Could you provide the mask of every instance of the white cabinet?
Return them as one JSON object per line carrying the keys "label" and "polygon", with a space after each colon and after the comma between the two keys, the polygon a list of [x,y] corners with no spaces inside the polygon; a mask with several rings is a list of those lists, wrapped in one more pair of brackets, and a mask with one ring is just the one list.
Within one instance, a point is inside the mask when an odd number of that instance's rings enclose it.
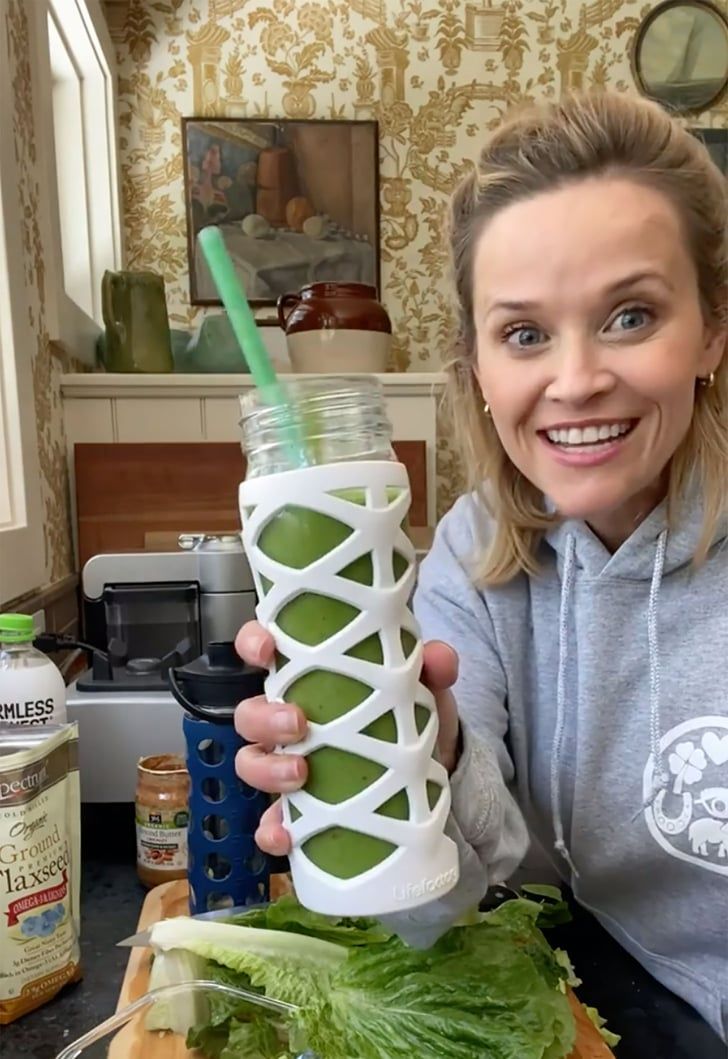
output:
{"label": "white cabinet", "polygon": [[[250,377],[237,375],[152,375],[89,373],[63,376],[61,382],[70,472],[73,476],[73,445],[83,442],[214,442],[240,440],[238,396],[253,387]],[[395,441],[424,441],[426,446],[428,523],[434,527],[436,520],[436,414],[445,379],[442,373],[392,373],[378,376],[383,388]]]}

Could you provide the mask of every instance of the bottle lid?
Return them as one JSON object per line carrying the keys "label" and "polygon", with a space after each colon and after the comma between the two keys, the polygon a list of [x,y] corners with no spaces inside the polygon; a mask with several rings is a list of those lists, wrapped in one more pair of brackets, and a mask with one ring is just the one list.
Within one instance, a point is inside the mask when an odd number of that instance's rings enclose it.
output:
{"label": "bottle lid", "polygon": [[31,642],[35,637],[34,623],[32,616],[21,614],[0,614],[0,642],[9,643],[16,643]]}
{"label": "bottle lid", "polygon": [[245,665],[237,655],[233,642],[216,642],[208,643],[206,652],[198,658],[184,666],[170,669],[167,675],[170,689],[180,705],[195,717],[215,723],[232,723],[236,705],[243,699],[263,694],[266,670]]}

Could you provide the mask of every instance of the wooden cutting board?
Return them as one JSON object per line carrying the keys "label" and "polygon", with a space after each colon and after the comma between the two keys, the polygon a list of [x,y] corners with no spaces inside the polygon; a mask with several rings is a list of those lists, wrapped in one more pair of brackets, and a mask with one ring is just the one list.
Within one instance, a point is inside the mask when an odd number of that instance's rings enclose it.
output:
{"label": "wooden cutting board", "polygon": [[[129,1023],[116,1035],[109,1048],[108,1059],[191,1059],[192,1055],[186,1048],[181,1038],[175,1035],[166,1036],[145,1031],[142,1014]],[[187,884],[184,880],[161,885],[150,891],[145,900],[138,925],[139,931],[145,930],[161,919],[188,914]],[[588,1018],[581,1004],[571,993],[569,998],[577,1024],[577,1044],[570,1059],[614,1059],[613,1054]],[[146,993],[149,979],[151,950],[136,948],[131,951],[116,1010],[123,1008]],[[272,885],[274,899],[278,896]]]}

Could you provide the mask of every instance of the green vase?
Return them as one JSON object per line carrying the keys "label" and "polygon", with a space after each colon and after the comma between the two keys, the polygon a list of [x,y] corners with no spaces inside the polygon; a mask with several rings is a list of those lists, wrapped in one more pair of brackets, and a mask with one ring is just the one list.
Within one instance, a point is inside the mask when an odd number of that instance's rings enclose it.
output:
{"label": "green vase", "polygon": [[164,373],[174,370],[163,277],[153,272],[105,271],[102,282],[103,319],[105,324],[104,365],[108,372]]}

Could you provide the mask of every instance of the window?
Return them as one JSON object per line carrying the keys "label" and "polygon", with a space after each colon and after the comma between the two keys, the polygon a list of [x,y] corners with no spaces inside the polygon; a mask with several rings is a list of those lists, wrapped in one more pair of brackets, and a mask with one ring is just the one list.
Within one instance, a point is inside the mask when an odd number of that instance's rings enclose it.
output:
{"label": "window", "polygon": [[[7,601],[42,583],[45,577],[45,558],[42,528],[37,442],[30,352],[34,343],[26,308],[24,273],[18,263],[23,260],[17,165],[13,129],[13,95],[8,62],[0,63],[0,603]],[[0,55],[7,55],[7,29],[3,4],[0,0]]]}
{"label": "window", "polygon": [[49,184],[58,190],[50,211],[51,241],[56,247],[54,303],[51,324],[56,338],[78,357],[93,364],[95,342],[103,323],[100,285],[105,270],[121,268],[121,245],[118,188],[115,103],[112,49],[98,0],[47,0],[43,6],[47,26],[38,26],[41,43],[41,64],[49,75],[44,94],[49,105],[43,109],[47,126]]}
{"label": "window", "polygon": [[[46,300],[46,324],[50,338],[61,342],[76,357],[92,364],[102,323],[100,283],[104,270],[121,267],[112,44],[102,16],[101,0],[31,0],[22,6],[28,21],[29,49],[21,58],[30,77],[35,153],[32,177],[40,185],[37,214],[43,257]],[[44,585],[47,576],[31,351],[37,346],[36,323],[29,318],[24,268],[23,229],[19,196],[20,174],[15,148],[13,73],[7,60],[9,0],[0,0],[0,604]]]}

